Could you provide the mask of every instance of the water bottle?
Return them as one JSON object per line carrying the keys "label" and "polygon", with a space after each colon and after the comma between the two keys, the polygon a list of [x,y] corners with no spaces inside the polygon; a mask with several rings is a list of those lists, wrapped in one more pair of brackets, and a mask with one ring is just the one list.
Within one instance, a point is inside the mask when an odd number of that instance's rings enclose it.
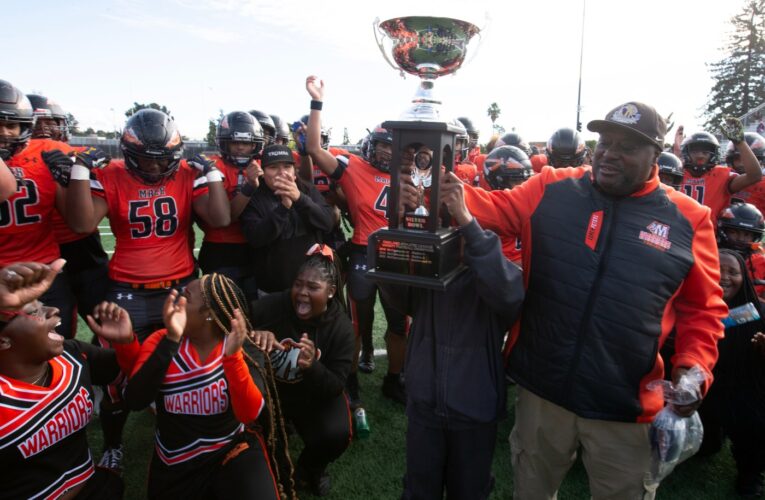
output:
{"label": "water bottle", "polygon": [[370,428],[367,419],[365,409],[360,407],[354,411],[354,433],[357,438],[361,439],[365,439],[369,437],[370,433]]}

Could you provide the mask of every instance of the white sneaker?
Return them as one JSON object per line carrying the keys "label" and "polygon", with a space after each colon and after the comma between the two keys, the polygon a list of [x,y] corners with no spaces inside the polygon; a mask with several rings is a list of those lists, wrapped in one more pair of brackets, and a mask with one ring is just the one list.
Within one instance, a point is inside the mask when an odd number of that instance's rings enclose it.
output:
{"label": "white sneaker", "polygon": [[110,469],[119,473],[123,472],[122,471],[123,449],[122,444],[117,448],[110,448],[105,450],[101,459],[98,465],[100,467]]}

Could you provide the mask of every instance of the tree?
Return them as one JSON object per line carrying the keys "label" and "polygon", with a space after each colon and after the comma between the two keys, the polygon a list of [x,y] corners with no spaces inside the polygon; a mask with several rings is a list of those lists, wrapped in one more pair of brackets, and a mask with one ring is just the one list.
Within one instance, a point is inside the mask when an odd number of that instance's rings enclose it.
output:
{"label": "tree", "polygon": [[143,104],[135,102],[134,101],[134,105],[125,112],[125,116],[129,118],[131,116],[140,110],[150,108],[159,110],[165,113],[172,118],[172,115],[167,107],[153,102],[149,104]]}
{"label": "tree", "polygon": [[207,145],[212,147],[216,146],[217,124],[225,115],[222,109],[219,109],[219,115],[217,120],[209,119],[208,122],[208,132],[205,138]]}
{"label": "tree", "polygon": [[79,124],[78,120],[70,113],[66,113],[67,120],[69,127],[70,133],[73,137],[81,134],[78,128]]}
{"label": "tree", "polygon": [[709,99],[703,114],[706,127],[710,130],[718,130],[724,115],[741,116],[765,101],[765,0],[748,0],[743,11],[729,20],[733,27],[733,32],[725,49],[727,55],[717,62],[710,64],[710,71],[715,82],[710,92]]}
{"label": "tree", "polygon": [[501,114],[501,110],[495,101],[494,103],[493,101],[487,110],[487,114],[492,122],[492,127],[495,132],[497,131],[497,126],[495,122]]}

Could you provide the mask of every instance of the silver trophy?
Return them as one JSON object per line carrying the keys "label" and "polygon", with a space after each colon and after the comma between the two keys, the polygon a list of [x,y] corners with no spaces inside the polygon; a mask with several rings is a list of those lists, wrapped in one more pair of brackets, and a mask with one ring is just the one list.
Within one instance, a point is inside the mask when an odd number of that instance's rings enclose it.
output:
{"label": "silver trophy", "polygon": [[[470,41],[476,35],[480,35],[480,29],[470,22],[444,17],[409,16],[389,19],[382,22],[376,19],[373,26],[376,42],[386,61],[403,76],[407,73],[417,76],[422,80],[409,108],[401,116],[401,120],[426,121],[441,121],[440,107],[442,103],[434,94],[434,80],[439,77],[456,72],[464,63]],[[391,47],[385,48],[386,38],[391,42]]]}

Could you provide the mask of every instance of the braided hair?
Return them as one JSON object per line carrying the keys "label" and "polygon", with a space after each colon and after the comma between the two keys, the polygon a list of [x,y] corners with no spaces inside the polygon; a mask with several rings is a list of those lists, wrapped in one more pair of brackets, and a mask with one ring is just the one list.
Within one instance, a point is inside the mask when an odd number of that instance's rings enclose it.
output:
{"label": "braided hair", "polygon": [[297,274],[298,276],[306,271],[313,270],[317,271],[321,280],[336,288],[336,291],[331,300],[336,300],[342,310],[345,310],[346,304],[344,294],[344,285],[340,259],[333,251],[333,259],[319,253],[309,254],[306,259],[299,269]]}
{"label": "braided hair", "polygon": [[[267,420],[262,426],[269,452],[269,458],[272,462],[281,500],[297,500],[293,476],[294,468],[289,454],[287,434],[269,356],[264,354],[262,365],[243,349],[245,361],[257,370],[264,384],[261,390],[264,394],[267,405]],[[231,334],[231,322],[234,317],[234,310],[239,309],[245,320],[248,331],[253,330],[249,320],[249,307],[244,294],[234,282],[222,274],[213,273],[200,278],[201,292],[204,303],[210,310],[212,319],[225,335]],[[248,336],[245,341],[257,347]],[[261,424],[252,424],[257,431]]]}

